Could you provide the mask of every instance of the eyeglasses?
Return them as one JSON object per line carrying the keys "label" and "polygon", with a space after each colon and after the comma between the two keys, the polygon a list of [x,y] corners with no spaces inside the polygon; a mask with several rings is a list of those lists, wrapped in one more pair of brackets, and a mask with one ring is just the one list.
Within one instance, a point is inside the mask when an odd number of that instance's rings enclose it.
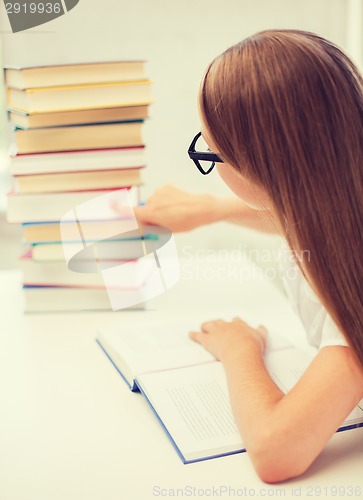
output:
{"label": "eyeglasses", "polygon": [[200,172],[204,175],[210,174],[216,163],[223,163],[223,160],[215,153],[211,152],[203,138],[200,131],[194,138],[188,149],[188,154],[195,164]]}

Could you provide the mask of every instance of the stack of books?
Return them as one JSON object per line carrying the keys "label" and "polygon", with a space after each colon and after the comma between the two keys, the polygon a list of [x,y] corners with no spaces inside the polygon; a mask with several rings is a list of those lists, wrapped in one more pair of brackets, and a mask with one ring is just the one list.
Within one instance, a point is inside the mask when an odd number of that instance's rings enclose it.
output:
{"label": "stack of books", "polygon": [[[20,266],[24,274],[24,286],[28,311],[111,309],[110,302],[100,269],[116,267],[133,259],[136,270],[142,247],[145,250],[145,238],[154,239],[153,235],[141,234],[136,226],[124,221],[133,217],[126,207],[123,215],[111,207],[127,197],[126,205],[138,204],[142,169],[145,165],[145,149],[142,138],[142,125],[148,114],[148,106],[151,102],[151,82],[145,77],[145,65],[143,60],[24,68],[5,67],[5,74],[9,118],[14,130],[15,149],[11,164],[11,172],[14,178],[14,190],[8,196],[8,222],[23,224],[26,249],[20,259]],[[141,289],[147,270],[144,266],[139,266],[141,270],[129,274],[127,280],[116,286],[135,291]],[[103,262],[92,252],[77,252],[79,243],[92,249],[100,240],[107,240],[107,252],[103,251]],[[79,268],[70,269],[68,256],[72,255],[73,246]],[[85,269],[81,261],[98,263],[97,271]],[[81,214],[76,221],[68,216],[74,212]],[[77,227],[77,233],[67,231],[71,227]]]}

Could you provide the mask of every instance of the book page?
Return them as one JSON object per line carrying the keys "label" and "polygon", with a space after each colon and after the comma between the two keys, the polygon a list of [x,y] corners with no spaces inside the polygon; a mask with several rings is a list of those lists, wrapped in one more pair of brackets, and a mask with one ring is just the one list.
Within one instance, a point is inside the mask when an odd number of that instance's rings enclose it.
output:
{"label": "book page", "polygon": [[278,350],[274,350],[267,353],[264,358],[265,360],[266,367],[272,379],[281,390],[285,393],[289,392],[303,374],[311,362],[313,358],[303,351],[297,348],[288,348],[290,349]]}
{"label": "book page", "polygon": [[128,327],[124,329],[114,330],[104,330],[100,332],[99,339],[105,350],[112,354],[113,361],[117,364],[117,355],[122,359],[134,376],[142,373],[168,369],[215,361],[214,357],[201,346],[188,337],[188,332],[196,327],[190,322],[175,321],[174,323],[145,326],[141,329]]}
{"label": "book page", "polygon": [[[137,378],[137,382],[167,430],[185,460],[189,461],[243,450],[243,444],[235,424],[229,400],[227,384],[223,367],[220,362],[155,373],[144,374]],[[265,359],[267,367],[274,381],[285,393],[292,388],[305,370],[311,361],[311,357],[296,348],[286,348],[279,351],[274,351],[266,354]]]}
{"label": "book page", "polygon": [[231,411],[223,365],[218,362],[179,369],[164,372],[157,372],[141,375],[136,381],[147,398],[186,462],[243,449],[243,445]]}
{"label": "book page", "polygon": [[[105,329],[100,331],[99,341],[117,365],[117,358],[122,359],[122,366],[117,367],[122,371],[126,363],[129,371],[135,376],[144,373],[181,367],[215,361],[214,357],[210,354],[199,344],[191,340],[188,336],[190,330],[200,330],[200,322],[196,320],[181,321],[179,317],[171,323],[162,323],[146,326],[114,330]],[[269,332],[266,353],[291,348],[289,341],[273,332]]]}

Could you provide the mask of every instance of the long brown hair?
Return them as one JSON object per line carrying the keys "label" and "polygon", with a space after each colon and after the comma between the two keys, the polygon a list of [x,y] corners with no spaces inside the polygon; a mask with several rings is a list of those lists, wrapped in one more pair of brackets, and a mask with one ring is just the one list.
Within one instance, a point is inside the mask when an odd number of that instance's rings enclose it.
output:
{"label": "long brown hair", "polygon": [[217,147],[221,157],[254,183],[264,189],[271,199],[274,210],[291,248],[296,252],[309,251],[310,258],[298,264],[352,348],[363,367],[363,84],[362,78],[351,60],[334,44],[315,34],[296,30],[269,30],[257,34],[228,49],[211,63],[202,82],[200,97],[201,110],[210,135]]}

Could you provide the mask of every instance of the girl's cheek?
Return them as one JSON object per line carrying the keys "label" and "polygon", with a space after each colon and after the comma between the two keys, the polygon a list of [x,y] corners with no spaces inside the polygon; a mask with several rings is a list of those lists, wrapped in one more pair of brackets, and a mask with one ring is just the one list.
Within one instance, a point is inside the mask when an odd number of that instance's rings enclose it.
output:
{"label": "girl's cheek", "polygon": [[234,168],[227,164],[223,163],[217,164],[217,169],[221,178],[232,191],[250,207],[255,209],[268,208],[269,203],[267,202],[266,195],[261,189],[252,184],[240,175]]}

